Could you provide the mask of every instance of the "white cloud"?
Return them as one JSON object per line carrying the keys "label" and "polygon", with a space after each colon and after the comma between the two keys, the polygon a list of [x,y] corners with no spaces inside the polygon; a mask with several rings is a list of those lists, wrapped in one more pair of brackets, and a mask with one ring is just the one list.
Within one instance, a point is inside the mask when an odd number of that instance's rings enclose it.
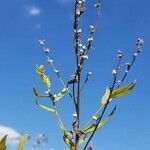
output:
{"label": "white cloud", "polygon": [[28,14],[31,16],[37,16],[41,14],[41,9],[39,7],[35,6],[28,6],[27,9]]}
{"label": "white cloud", "polygon": [[12,128],[0,125],[0,139],[2,139],[6,134],[7,136],[7,143],[12,144],[17,144],[19,141],[21,137],[21,134],[16,131],[13,129]]}

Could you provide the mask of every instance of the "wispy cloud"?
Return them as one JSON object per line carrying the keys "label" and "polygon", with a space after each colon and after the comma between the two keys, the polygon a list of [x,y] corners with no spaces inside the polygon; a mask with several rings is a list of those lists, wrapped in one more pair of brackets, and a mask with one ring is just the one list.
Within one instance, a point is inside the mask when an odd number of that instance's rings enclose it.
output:
{"label": "wispy cloud", "polygon": [[27,9],[27,13],[31,16],[37,16],[41,14],[41,9],[39,7],[35,6],[27,6],[26,11]]}
{"label": "wispy cloud", "polygon": [[7,136],[7,143],[12,144],[17,144],[19,141],[21,136],[22,135],[10,127],[8,127],[0,125],[0,139],[2,139],[6,134]]}

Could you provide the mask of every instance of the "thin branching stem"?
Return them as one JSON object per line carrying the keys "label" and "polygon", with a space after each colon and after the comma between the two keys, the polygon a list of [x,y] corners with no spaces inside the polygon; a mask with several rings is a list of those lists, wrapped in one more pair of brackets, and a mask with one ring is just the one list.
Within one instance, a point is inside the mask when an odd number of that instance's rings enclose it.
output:
{"label": "thin branching stem", "polygon": [[[51,60],[48,54],[48,52],[45,52],[45,53],[47,60],[48,64],[50,64],[51,68],[52,66],[53,71],[56,75],[58,79],[62,85],[63,87],[67,88],[68,93],[71,98],[72,98],[72,95],[70,91],[67,87],[67,86],[64,82],[59,71],[60,70],[57,70],[53,62],[53,60]],[[43,50],[45,51],[47,49],[46,44],[42,45],[41,45]]]}
{"label": "thin branching stem", "polygon": [[137,57],[137,55],[134,55],[139,53],[137,53],[139,49],[139,47],[137,47],[136,52],[133,56],[132,57],[131,63],[127,66],[127,68],[121,80],[120,79],[120,84],[117,85],[117,88],[119,88],[122,84],[126,78],[128,74],[129,70],[130,71],[134,64]]}
{"label": "thin branching stem", "polygon": [[116,74],[114,76],[113,82],[111,87],[110,88],[110,93],[105,105],[104,106],[101,114],[96,121],[95,128],[93,132],[91,134],[88,140],[87,139],[87,144],[86,142],[85,146],[83,150],[87,150],[86,149],[93,137],[96,132],[97,129],[99,124],[101,121],[103,117],[108,106],[111,95],[113,90],[114,90],[117,78],[118,67],[119,65],[121,60],[119,58],[119,60],[116,67]]}

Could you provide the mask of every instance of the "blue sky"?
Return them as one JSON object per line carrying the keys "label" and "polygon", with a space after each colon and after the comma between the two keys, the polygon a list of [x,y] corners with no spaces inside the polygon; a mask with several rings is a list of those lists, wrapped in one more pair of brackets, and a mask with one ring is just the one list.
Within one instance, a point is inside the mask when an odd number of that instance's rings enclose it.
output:
{"label": "blue sky", "polygon": [[[5,0],[1,0],[0,11],[0,66],[1,70],[0,77],[0,126],[4,126],[12,128],[19,134],[27,132],[31,134],[31,139],[26,149],[31,150],[33,141],[39,133],[45,133],[49,140],[47,145],[43,149],[65,150],[66,147],[62,140],[56,120],[53,114],[49,114],[36,106],[34,97],[32,91],[32,86],[35,85],[39,89],[43,90],[39,79],[35,72],[35,64],[47,64],[42,50],[37,41],[42,38],[46,39],[48,45],[50,49],[50,53],[62,75],[66,82],[73,72],[74,61],[72,22],[73,0],[53,0],[49,1],[33,0],[15,0],[11,1]],[[92,79],[88,82],[87,88],[83,93],[81,105],[83,109],[81,118],[85,121],[92,115],[100,103],[100,99],[104,92],[106,87],[110,84],[112,78],[111,71],[116,63],[116,52],[119,48],[123,51],[126,59],[130,59],[135,48],[135,42],[138,37],[143,38],[145,42],[142,53],[138,58],[127,79],[126,84],[137,78],[137,86],[130,94],[113,102],[112,106],[117,104],[117,112],[111,122],[96,135],[93,144],[95,149],[114,150],[146,150],[150,149],[150,144],[149,140],[150,136],[150,108],[149,94],[150,88],[150,76],[149,61],[150,53],[149,49],[150,33],[149,26],[150,28],[150,1],[146,0],[142,1],[138,0],[134,1],[128,0],[115,0],[111,1],[102,1],[101,17],[97,33],[95,39],[94,44],[89,57],[89,61],[86,65],[85,72],[92,71],[93,75]],[[66,124],[70,128],[69,123],[72,119],[72,103],[67,95],[59,105],[60,111]],[[82,25],[85,30],[94,22],[95,12],[93,8],[93,1],[87,0],[87,8],[88,12],[81,22]],[[46,68],[52,81],[52,87],[54,91],[60,90],[61,86],[51,69]],[[12,150],[14,146],[10,145],[9,149]]]}

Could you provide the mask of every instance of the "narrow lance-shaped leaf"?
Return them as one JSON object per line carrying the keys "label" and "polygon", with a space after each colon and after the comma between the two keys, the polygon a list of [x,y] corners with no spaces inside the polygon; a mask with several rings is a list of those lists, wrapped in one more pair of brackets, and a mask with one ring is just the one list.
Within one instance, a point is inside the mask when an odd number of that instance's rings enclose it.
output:
{"label": "narrow lance-shaped leaf", "polygon": [[66,134],[65,132],[63,138],[65,143],[68,145],[70,150],[74,150],[74,144],[70,138],[66,135]]}
{"label": "narrow lance-shaped leaf", "polygon": [[42,65],[38,66],[40,65],[36,65],[36,73],[41,76],[43,73],[44,75],[44,66]]}
{"label": "narrow lance-shaped leaf", "polygon": [[60,93],[59,91],[59,93],[54,95],[54,102],[55,102],[59,101],[67,92],[68,90],[65,86]]}
{"label": "narrow lance-shaped leaf", "polygon": [[33,86],[33,92],[35,96],[39,97],[40,96],[38,92],[37,93],[37,89]]}
{"label": "narrow lance-shaped leaf", "polygon": [[109,88],[107,88],[105,93],[103,97],[102,98],[102,103],[101,101],[102,105],[105,105],[107,102],[109,98],[109,103],[113,98],[117,98],[123,96],[127,94],[135,87],[136,81],[135,81],[131,83],[127,86],[120,88],[116,89],[111,92]]}
{"label": "narrow lance-shaped leaf", "polygon": [[50,88],[51,84],[49,79],[47,75],[45,75],[44,70],[44,66],[42,65],[38,66],[40,65],[36,65],[36,73],[40,76],[41,80],[45,85],[47,88]]}
{"label": "narrow lance-shaped leaf", "polygon": [[127,86],[120,88],[117,89],[112,91],[111,98],[115,98],[123,96],[127,94],[135,87],[136,81],[135,81],[131,83]]}
{"label": "narrow lance-shaped leaf", "polygon": [[26,135],[22,135],[24,136],[22,137],[17,149],[18,150],[24,150],[24,147],[27,141],[29,136],[27,135],[29,134],[24,134]]}
{"label": "narrow lance-shaped leaf", "polygon": [[102,105],[105,105],[110,97],[110,89],[108,88],[106,88],[106,91],[103,97],[102,98],[102,103],[101,101]]}
{"label": "narrow lance-shaped leaf", "polygon": [[38,102],[38,98],[36,101],[36,104],[42,108],[42,109],[46,111],[55,113],[57,111],[54,109],[43,105]]}
{"label": "narrow lance-shaped leaf", "polygon": [[6,135],[1,139],[0,144],[0,150],[6,150],[6,143],[7,135]]}
{"label": "narrow lance-shaped leaf", "polygon": [[[110,121],[113,116],[115,111],[116,111],[116,107],[115,107],[107,118],[100,122],[97,128],[98,129],[100,129]],[[86,134],[93,132],[95,129],[96,125],[94,125],[89,128],[84,130],[83,132]]]}

